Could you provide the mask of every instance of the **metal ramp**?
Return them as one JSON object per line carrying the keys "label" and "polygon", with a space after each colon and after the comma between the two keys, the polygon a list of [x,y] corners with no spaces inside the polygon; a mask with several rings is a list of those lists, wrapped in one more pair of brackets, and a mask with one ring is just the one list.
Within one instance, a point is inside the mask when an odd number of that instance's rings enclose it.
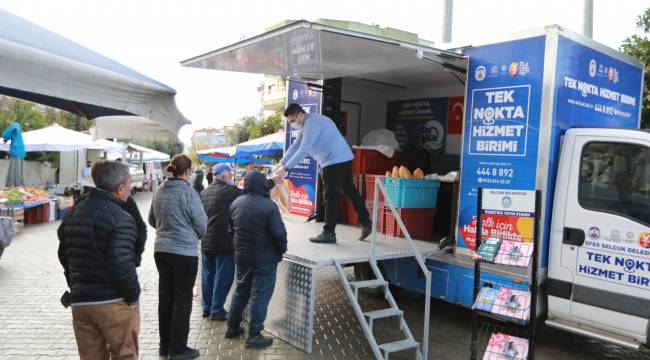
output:
{"label": "metal ramp", "polygon": [[[366,261],[351,260],[347,261],[334,259],[333,262],[342,285],[367,338],[376,359],[381,360],[389,360],[390,354],[410,349],[415,349],[417,360],[427,359],[429,326],[431,273],[426,267],[423,259],[394,207],[388,194],[386,194],[382,183],[376,181],[373,203],[373,229],[371,240],[371,253]],[[389,284],[384,278],[377,264],[375,244],[377,239],[378,195],[380,191],[384,194],[390,209],[412,249],[413,253],[426,278],[425,316],[422,346],[414,338],[404,318],[404,312],[400,310],[389,288]],[[382,344],[378,344],[373,332],[373,324],[375,320],[398,316],[400,329],[404,335],[404,339]],[[389,308],[368,312],[364,312],[359,303],[358,298],[360,289],[378,286],[383,287],[384,298],[389,304]],[[358,264],[364,262],[368,262],[376,279],[349,282],[343,269],[344,265]]]}

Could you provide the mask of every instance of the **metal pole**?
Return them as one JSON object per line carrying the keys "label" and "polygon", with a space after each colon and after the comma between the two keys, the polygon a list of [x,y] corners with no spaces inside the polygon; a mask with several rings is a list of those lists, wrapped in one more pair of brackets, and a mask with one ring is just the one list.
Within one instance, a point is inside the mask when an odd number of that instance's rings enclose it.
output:
{"label": "metal pole", "polygon": [[443,18],[442,41],[443,43],[447,43],[451,42],[452,38],[452,30],[453,0],[444,0],[443,5]]}
{"label": "metal pole", "polygon": [[[482,204],[483,188],[478,188],[476,217],[477,221],[476,224],[475,247],[474,251],[477,252],[482,240],[482,218],[481,214],[482,208]],[[472,313],[472,326],[471,347],[470,360],[476,360],[477,358],[478,344],[479,320],[477,311],[475,309]],[[472,303],[475,303],[480,289],[480,260],[476,259],[474,266],[473,292]]]}
{"label": "metal pole", "polygon": [[593,38],[593,0],[584,0],[583,17],[583,35],[588,36],[586,37]]}

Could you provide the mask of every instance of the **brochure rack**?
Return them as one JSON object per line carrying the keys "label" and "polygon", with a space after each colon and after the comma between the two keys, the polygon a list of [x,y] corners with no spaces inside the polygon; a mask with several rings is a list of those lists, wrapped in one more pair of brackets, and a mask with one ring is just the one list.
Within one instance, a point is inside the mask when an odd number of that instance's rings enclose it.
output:
{"label": "brochure rack", "polygon": [[[535,332],[537,319],[538,276],[538,263],[541,204],[541,191],[528,192],[534,199],[534,210],[531,205],[531,212],[511,211],[498,211],[484,208],[484,193],[490,189],[478,188],[475,260],[471,348],[471,359],[495,360],[534,359]],[[518,239],[503,239],[495,237],[487,237],[481,229],[485,216],[493,214],[515,218],[517,223],[525,223],[531,226],[529,236]],[[495,281],[481,269],[483,263],[491,263],[490,267],[505,271],[527,268],[528,282],[505,282]],[[510,206],[509,199],[503,202],[505,207]],[[490,204],[495,205],[493,200]]]}

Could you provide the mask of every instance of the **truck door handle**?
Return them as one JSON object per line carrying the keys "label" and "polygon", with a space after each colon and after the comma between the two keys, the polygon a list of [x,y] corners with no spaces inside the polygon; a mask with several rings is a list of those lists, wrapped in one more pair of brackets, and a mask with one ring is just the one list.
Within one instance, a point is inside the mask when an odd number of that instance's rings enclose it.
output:
{"label": "truck door handle", "polygon": [[581,246],[584,244],[585,238],[585,233],[582,229],[578,229],[570,228],[565,227],[563,234],[563,243],[570,245]]}

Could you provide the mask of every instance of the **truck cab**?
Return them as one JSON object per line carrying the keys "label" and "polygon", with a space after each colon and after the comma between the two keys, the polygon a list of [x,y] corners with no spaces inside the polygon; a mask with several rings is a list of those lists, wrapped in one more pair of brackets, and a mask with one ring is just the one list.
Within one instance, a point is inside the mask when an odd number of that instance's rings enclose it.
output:
{"label": "truck cab", "polygon": [[641,130],[593,128],[575,128],[567,131],[562,142],[552,219],[547,287],[548,303],[548,325],[557,328],[629,347],[637,347],[641,344],[649,344],[650,294],[650,133]]}

